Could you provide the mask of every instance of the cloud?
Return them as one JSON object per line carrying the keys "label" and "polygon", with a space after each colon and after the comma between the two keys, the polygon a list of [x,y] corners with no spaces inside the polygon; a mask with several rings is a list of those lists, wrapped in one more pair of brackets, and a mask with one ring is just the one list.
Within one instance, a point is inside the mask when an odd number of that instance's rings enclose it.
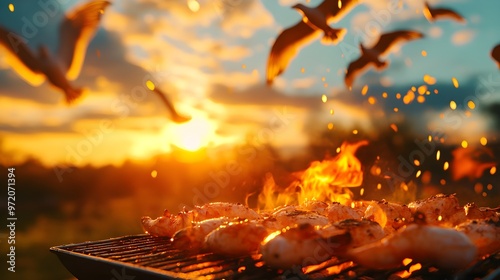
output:
{"label": "cloud", "polygon": [[300,108],[307,108],[311,109],[320,107],[322,101],[316,96],[296,96],[288,95],[271,87],[261,84],[250,87],[241,91],[232,91],[227,87],[219,84],[214,86],[209,96],[214,102],[233,105],[254,105],[277,106],[288,106]]}
{"label": "cloud", "polygon": [[475,31],[471,29],[462,29],[464,30],[460,30],[454,33],[451,39],[452,43],[457,46],[465,45],[466,44],[472,41],[472,40],[475,36]]}

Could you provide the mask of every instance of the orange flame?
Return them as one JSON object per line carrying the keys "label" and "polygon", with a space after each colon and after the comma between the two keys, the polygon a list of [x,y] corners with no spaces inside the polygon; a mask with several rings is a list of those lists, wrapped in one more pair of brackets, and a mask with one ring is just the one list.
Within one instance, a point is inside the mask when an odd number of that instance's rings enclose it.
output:
{"label": "orange flame", "polygon": [[361,185],[363,178],[363,174],[360,161],[356,158],[355,153],[360,146],[368,145],[368,141],[362,141],[354,144],[343,143],[337,156],[331,159],[327,159],[322,161],[315,161],[310,164],[309,168],[300,173],[300,180],[293,183],[285,189],[280,191],[279,187],[276,185],[272,175],[268,175],[265,181],[263,189],[258,198],[259,204],[259,208],[263,210],[270,210],[280,206],[294,204],[302,205],[308,201],[316,200],[318,201],[339,202],[346,205],[350,203],[354,193],[345,187],[356,187]]}

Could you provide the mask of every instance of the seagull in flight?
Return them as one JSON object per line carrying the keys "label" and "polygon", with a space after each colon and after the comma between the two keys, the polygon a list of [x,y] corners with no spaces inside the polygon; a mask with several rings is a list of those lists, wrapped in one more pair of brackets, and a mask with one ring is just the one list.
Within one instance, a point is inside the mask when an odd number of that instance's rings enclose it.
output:
{"label": "seagull in flight", "polygon": [[191,118],[190,116],[184,116],[178,113],[171,101],[168,99],[166,94],[153,84],[153,85],[147,87],[155,93],[165,105],[170,113],[170,119],[176,123],[184,123],[192,119]]}
{"label": "seagull in flight", "polygon": [[380,61],[380,57],[389,53],[392,47],[401,42],[405,42],[416,39],[422,38],[425,36],[421,33],[416,31],[406,30],[401,30],[388,33],[382,34],[373,47],[367,48],[360,43],[361,55],[357,60],[350,63],[345,76],[345,85],[350,89],[356,77],[372,65],[378,70],[384,70],[388,65],[388,61]]}
{"label": "seagull in flight", "polygon": [[46,79],[52,85],[64,92],[66,102],[69,104],[79,97],[82,93],[83,89],[74,87],[70,82],[79,76],[85,57],[88,45],[93,38],[99,26],[100,20],[105,8],[111,3],[108,1],[91,1],[67,13],[60,25],[59,32],[59,44],[57,53],[55,55],[50,52],[46,46],[42,45],[38,48],[38,52],[33,52],[27,45],[23,37],[0,26],[0,53],[5,53],[8,64],[27,82],[33,86],[40,86]]}
{"label": "seagull in flight", "polygon": [[431,8],[427,2],[425,2],[424,5],[423,13],[426,18],[429,22],[433,22],[437,20],[444,19],[451,19],[456,21],[460,23],[465,23],[466,21],[464,17],[463,17],[458,13],[450,9],[446,8]]}
{"label": "seagull in flight", "polygon": [[496,62],[499,69],[500,69],[500,43],[493,48],[491,52],[491,56],[495,61]]}
{"label": "seagull in flight", "polygon": [[334,29],[329,26],[330,23],[339,21],[344,16],[358,4],[360,0],[325,0],[315,8],[307,7],[301,4],[297,4],[292,7],[302,14],[302,20],[293,26],[284,30],[277,38],[272,47],[267,62],[267,84],[272,85],[274,79],[285,71],[288,65],[303,46],[308,44],[315,40],[321,33],[325,34],[322,40],[323,43],[331,43],[336,44],[342,39],[346,31],[345,29]]}

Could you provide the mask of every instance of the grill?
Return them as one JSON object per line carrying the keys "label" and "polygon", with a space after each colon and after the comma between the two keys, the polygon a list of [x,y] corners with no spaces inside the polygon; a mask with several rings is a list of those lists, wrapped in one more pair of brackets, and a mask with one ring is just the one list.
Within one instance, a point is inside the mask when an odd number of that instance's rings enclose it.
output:
{"label": "grill", "polygon": [[[343,279],[387,279],[397,272],[408,270],[412,264],[391,270],[368,270],[349,261],[332,259],[319,265],[301,268],[297,267],[286,271],[269,269],[261,260],[259,255],[254,255],[242,258],[232,258],[222,257],[209,252],[194,254],[172,248],[169,237],[155,237],[145,234],[141,234],[96,241],[52,247],[51,251],[56,254],[65,267],[76,277],[81,280],[91,279],[122,280],[189,279]],[[500,252],[479,261],[471,267],[461,272],[455,274],[428,266],[413,272],[408,279],[476,279],[491,280],[500,278]]]}

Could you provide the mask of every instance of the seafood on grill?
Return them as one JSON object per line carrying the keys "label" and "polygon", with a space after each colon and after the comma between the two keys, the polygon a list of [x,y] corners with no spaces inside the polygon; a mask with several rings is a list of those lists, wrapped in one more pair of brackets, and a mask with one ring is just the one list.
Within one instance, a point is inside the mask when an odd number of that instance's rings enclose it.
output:
{"label": "seafood on grill", "polygon": [[277,268],[289,268],[298,265],[304,266],[308,265],[317,264],[329,259],[339,250],[346,251],[341,247],[350,241],[349,234],[336,235],[329,238],[322,237],[318,228],[310,224],[301,224],[296,227],[281,230],[272,233],[265,238],[261,244],[260,249],[263,259],[267,265]]}
{"label": "seafood on grill", "polygon": [[448,221],[450,217],[457,213],[457,209],[461,209],[458,199],[455,194],[446,195],[442,194],[439,194],[428,198],[409,203],[408,207],[410,208],[412,214],[418,213],[422,213],[425,217],[425,223],[435,225],[439,224],[443,221]]}
{"label": "seafood on grill", "polygon": [[293,228],[288,228],[271,233],[262,243],[261,250],[263,260],[270,266],[278,268],[284,268],[291,267],[295,265],[311,265],[320,263],[335,256],[343,256],[348,249],[356,247],[376,241],[384,237],[385,235],[383,230],[378,223],[365,220],[357,220],[349,219],[340,222],[322,227],[314,226],[310,224],[302,224]]}
{"label": "seafood on grill", "polygon": [[168,210],[165,210],[163,216],[153,219],[148,216],[141,217],[141,220],[144,230],[152,235],[159,236],[172,236],[176,232],[191,225],[195,222],[206,220],[206,219],[224,217],[230,218],[253,219],[257,219],[261,216],[255,211],[248,207],[238,203],[215,202],[213,203],[208,203],[202,206],[195,206],[194,209],[188,211],[184,210],[175,215],[170,213]]}
{"label": "seafood on grill", "polygon": [[256,221],[242,220],[244,221],[229,222],[228,224],[222,225],[208,234],[205,239],[206,245],[212,252],[228,256],[239,256],[250,255],[258,250],[260,244],[269,233],[268,229],[260,223]]}
{"label": "seafood on grill", "polygon": [[328,224],[329,222],[328,218],[313,211],[300,210],[292,208],[283,208],[273,213],[267,222],[267,227],[273,228],[270,223],[273,219],[276,223],[274,226],[274,229],[279,230],[286,227],[292,227],[296,225],[305,224],[309,224],[315,226],[323,226]]}
{"label": "seafood on grill", "polygon": [[359,264],[369,268],[380,269],[386,269],[401,266],[402,262],[406,257],[418,262],[430,263],[438,267],[446,269],[460,269],[466,267],[476,259],[478,249],[471,239],[463,232],[450,228],[446,228],[432,225],[416,224],[411,224],[391,235],[378,241],[356,248],[350,250],[346,253],[349,257]]}
{"label": "seafood on grill", "polygon": [[348,219],[361,219],[363,216],[363,212],[359,210],[346,205],[341,204],[337,202],[331,202],[333,203],[328,206],[325,213],[328,218],[330,222],[335,222],[342,221]]}
{"label": "seafood on grill", "polygon": [[405,205],[389,202],[383,200],[379,201],[374,201],[368,205],[366,209],[364,214],[364,218],[377,222],[388,234],[393,232],[410,221],[412,216],[410,209]]}
{"label": "seafood on grill", "polygon": [[477,258],[500,251],[500,222],[496,219],[483,219],[481,220],[470,220],[461,224],[456,227],[456,230],[462,232],[469,237],[469,238],[475,245],[477,249]]}
{"label": "seafood on grill", "polygon": [[448,219],[443,222],[449,225],[454,226],[474,220],[482,220],[489,219],[497,221],[500,219],[500,215],[499,214],[500,208],[495,208],[479,207],[473,203],[469,203],[462,207],[458,208],[454,214]]}
{"label": "seafood on grill", "polygon": [[184,249],[197,250],[201,249],[205,247],[205,239],[208,234],[229,221],[231,220],[226,217],[221,217],[219,218],[214,218],[195,223],[191,226],[189,226],[179,230],[173,234],[172,241],[172,246],[179,249]]}

